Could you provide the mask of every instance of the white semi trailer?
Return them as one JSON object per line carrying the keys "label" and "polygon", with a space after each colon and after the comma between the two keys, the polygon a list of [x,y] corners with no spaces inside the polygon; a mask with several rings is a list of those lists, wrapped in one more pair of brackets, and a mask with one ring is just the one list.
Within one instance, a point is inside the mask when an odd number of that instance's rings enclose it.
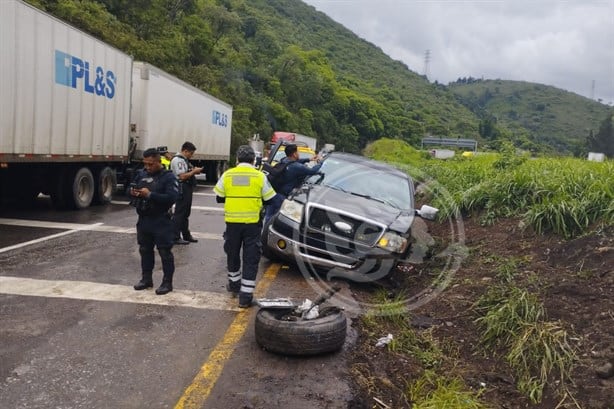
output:
{"label": "white semi trailer", "polygon": [[148,64],[133,61],[131,57],[111,46],[19,0],[1,0],[0,5],[0,48],[4,55],[0,62],[0,199],[31,200],[41,192],[50,195],[55,206],[62,208],[86,208],[92,203],[106,203],[110,201],[118,183],[125,184],[140,165],[143,149],[166,145],[171,151],[178,150],[183,142],[189,140],[198,147],[194,160],[207,171],[208,179],[215,179],[223,169],[229,157],[232,114],[231,106]]}
{"label": "white semi trailer", "polygon": [[[231,106],[151,65],[140,62],[133,62],[133,77],[132,98],[133,104],[130,122],[131,132],[137,145],[145,149],[150,147],[165,146],[172,152],[178,152],[185,140],[196,144],[197,150],[192,159],[195,164],[203,167],[208,181],[216,181],[225,169],[230,153],[232,110]],[[137,154],[142,154],[141,150],[137,149]]]}

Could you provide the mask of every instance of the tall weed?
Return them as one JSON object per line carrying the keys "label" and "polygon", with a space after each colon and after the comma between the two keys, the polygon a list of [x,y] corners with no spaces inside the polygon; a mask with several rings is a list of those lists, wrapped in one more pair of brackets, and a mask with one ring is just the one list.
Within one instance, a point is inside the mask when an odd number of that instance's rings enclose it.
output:
{"label": "tall weed", "polygon": [[473,307],[479,316],[476,320],[482,331],[482,342],[488,348],[495,351],[502,347],[505,351],[505,358],[516,375],[518,389],[532,401],[536,403],[541,401],[544,389],[553,374],[559,377],[560,387],[569,380],[575,357],[575,349],[569,344],[566,330],[557,322],[545,321],[545,312],[542,304],[538,302],[537,298],[526,291],[515,287],[497,287],[482,296]]}
{"label": "tall weed", "polygon": [[482,409],[487,407],[479,401],[481,391],[474,392],[469,389],[460,378],[446,378],[428,370],[423,373],[421,377],[408,386],[407,390],[407,394],[412,403],[412,409],[443,409],[447,408],[454,409]]}
{"label": "tall weed", "polygon": [[370,151],[376,159],[390,161],[401,167],[418,180],[430,185],[431,204],[440,208],[440,218],[453,217],[463,213],[486,212],[482,218],[485,224],[493,224],[499,216],[518,216],[539,233],[554,232],[568,238],[584,233],[595,223],[614,224],[614,160],[600,163],[571,158],[539,158],[533,159],[520,155],[508,146],[502,154],[485,154],[472,157],[441,160],[426,158],[403,142],[388,139],[382,142],[378,141],[370,145]]}

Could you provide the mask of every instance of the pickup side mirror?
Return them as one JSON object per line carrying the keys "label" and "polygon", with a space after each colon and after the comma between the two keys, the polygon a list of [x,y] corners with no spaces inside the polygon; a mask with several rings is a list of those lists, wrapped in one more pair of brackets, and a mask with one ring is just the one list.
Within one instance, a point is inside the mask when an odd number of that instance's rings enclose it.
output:
{"label": "pickup side mirror", "polygon": [[415,209],[415,214],[420,217],[427,220],[435,220],[437,216],[439,209],[426,205],[421,205],[423,206],[419,209]]}

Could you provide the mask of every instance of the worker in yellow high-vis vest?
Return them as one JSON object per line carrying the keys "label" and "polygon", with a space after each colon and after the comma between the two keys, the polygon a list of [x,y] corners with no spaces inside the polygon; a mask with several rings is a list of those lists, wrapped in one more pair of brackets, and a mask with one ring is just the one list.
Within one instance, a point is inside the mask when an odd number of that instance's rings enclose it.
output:
{"label": "worker in yellow high-vis vest", "polygon": [[163,166],[163,169],[168,170],[170,170],[170,163],[173,156],[170,152],[169,154],[168,148],[165,146],[160,146],[156,148],[159,153],[160,153],[162,166]]}
{"label": "worker in yellow high-vis vest", "polygon": [[224,209],[226,226],[224,247],[227,257],[228,278],[227,291],[239,296],[239,308],[248,308],[252,303],[253,295],[261,253],[260,244],[260,238],[262,227],[260,218],[263,202],[267,202],[273,198],[276,193],[263,173],[254,168],[255,154],[254,150],[248,145],[241,145],[236,152],[237,166],[225,172],[214,187],[217,203],[224,203]]}

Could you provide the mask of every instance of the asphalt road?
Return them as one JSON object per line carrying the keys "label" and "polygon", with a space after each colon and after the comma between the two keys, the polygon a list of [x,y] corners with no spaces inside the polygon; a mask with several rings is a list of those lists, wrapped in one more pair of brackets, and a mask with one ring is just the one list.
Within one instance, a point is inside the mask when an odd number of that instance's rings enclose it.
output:
{"label": "asphalt road", "polygon": [[[222,235],[224,225],[221,205],[216,204],[210,186],[200,185],[196,190],[190,223],[192,232],[200,242],[174,248],[176,267],[173,293],[157,297],[152,290],[136,292],[131,287],[140,277],[139,258],[135,233],[136,213],[121,197],[109,205],[78,211],[53,211],[47,198],[40,196],[33,207],[22,209],[0,208],[0,401],[3,408],[344,408],[352,396],[347,380],[346,354],[353,337],[350,325],[346,346],[338,353],[308,358],[285,357],[266,352],[256,345],[253,326],[257,306],[243,311],[225,290],[226,274]],[[321,290],[317,278],[305,277],[293,267],[270,263],[263,258],[258,278],[257,297],[289,297],[301,301],[305,298],[315,299]],[[348,283],[339,283],[344,287],[338,296],[345,304],[353,302]],[[162,274],[157,254],[154,288],[160,283]]]}

